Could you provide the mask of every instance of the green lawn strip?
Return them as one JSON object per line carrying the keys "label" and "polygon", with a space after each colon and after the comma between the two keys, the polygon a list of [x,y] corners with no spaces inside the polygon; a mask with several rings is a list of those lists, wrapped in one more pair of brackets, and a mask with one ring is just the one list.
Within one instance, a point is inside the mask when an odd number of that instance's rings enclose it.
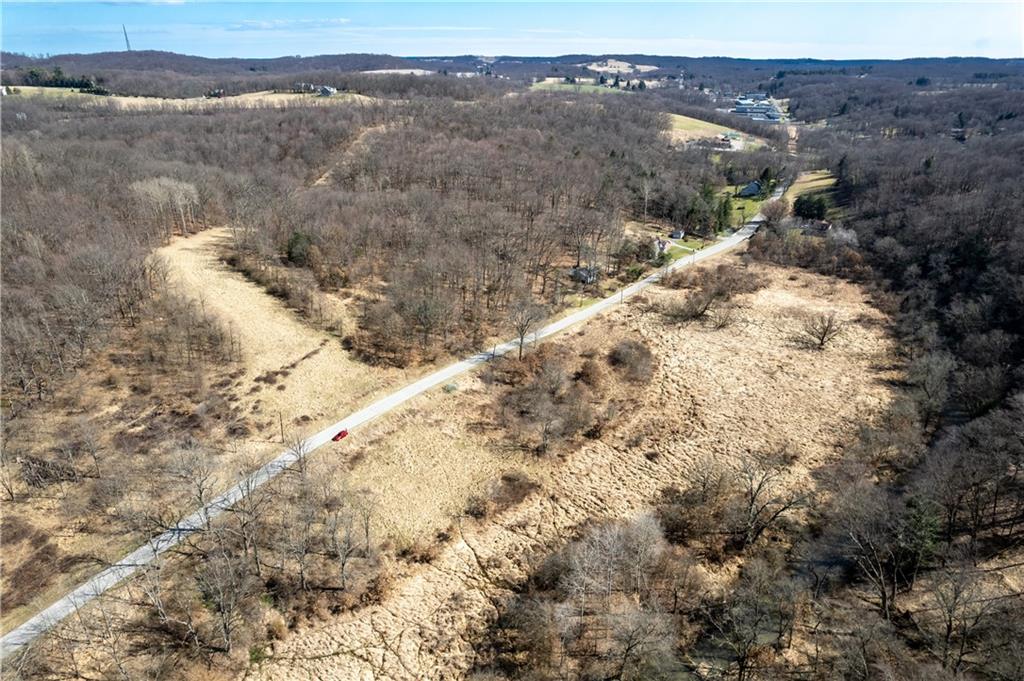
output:
{"label": "green lawn strip", "polygon": [[693,239],[676,240],[676,244],[677,244],[693,251],[700,250],[706,246],[708,241],[697,238],[691,238]]}

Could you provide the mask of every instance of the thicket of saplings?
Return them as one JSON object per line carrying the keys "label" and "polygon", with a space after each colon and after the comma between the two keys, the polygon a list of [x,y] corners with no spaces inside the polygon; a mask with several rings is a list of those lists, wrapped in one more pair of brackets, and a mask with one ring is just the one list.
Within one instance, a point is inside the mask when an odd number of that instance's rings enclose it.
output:
{"label": "thicket of saplings", "polygon": [[[90,536],[101,545],[112,537],[135,536],[140,542],[156,529],[139,520],[138,506],[156,505],[183,515],[193,501],[175,473],[179,462],[173,443],[181,439],[211,437],[224,430],[246,432],[248,419],[225,393],[236,368],[239,347],[231,331],[193,301],[155,290],[145,302],[145,313],[134,326],[114,335],[120,346],[109,352],[110,362],[97,368],[97,374],[55,393],[52,421],[41,424],[31,411],[5,420],[0,476],[0,491],[6,508],[2,528],[8,569],[3,574],[4,603],[7,614],[30,603],[65,574],[88,572],[111,556],[68,547],[36,524],[75,527],[76,541]],[[91,401],[90,390],[116,402],[117,409],[109,410]]]}
{"label": "thicket of saplings", "polygon": [[483,380],[502,387],[495,398],[494,409],[497,423],[507,431],[510,439],[528,451],[544,454],[557,449],[564,449],[581,436],[590,439],[598,439],[629,405],[621,391],[626,385],[636,389],[651,380],[656,363],[649,348],[641,340],[625,339],[616,344],[604,358],[596,349],[587,349],[576,358],[563,346],[547,344],[521,359],[502,359],[487,369]]}
{"label": "thicket of saplings", "polygon": [[433,357],[443,349],[457,354],[480,346],[483,339],[502,328],[510,313],[532,303],[557,308],[572,289],[565,272],[572,267],[592,268],[634,278],[658,261],[650,242],[624,237],[622,222],[628,217],[647,218],[709,235],[730,225],[729,201],[717,193],[728,177],[776,176],[784,164],[783,156],[769,150],[733,155],[719,167],[702,151],[671,150],[661,136],[667,122],[663,116],[626,103],[581,98],[567,107],[562,98],[532,95],[460,105],[449,101],[410,102],[391,124],[376,132],[331,172],[331,186],[277,195],[238,219],[248,227],[239,237],[232,262],[303,308],[316,309],[302,302],[311,282],[308,276],[290,276],[275,268],[284,252],[289,264],[308,269],[320,288],[348,287],[365,293],[359,329],[344,331],[355,351],[369,361],[402,365]]}
{"label": "thicket of saplings", "polygon": [[[845,97],[824,133],[804,135],[839,179],[831,198],[842,212],[841,226],[825,237],[795,234],[781,219],[752,240],[752,256],[851,277],[874,287],[875,301],[893,314],[907,372],[897,400],[876,424],[864,426],[836,464],[821,472],[822,491],[803,500],[778,482],[779,457],[760,457],[728,472],[708,462],[701,475],[663,493],[656,518],[580,531],[581,538],[539,571],[495,630],[482,678],[669,678],[683,670],[703,677],[843,679],[1015,679],[1024,676],[1022,596],[1000,574],[1016,565],[1024,519],[1024,489],[1019,474],[1024,448],[1018,425],[1024,421],[1020,330],[1024,325],[1021,209],[1024,196],[1014,184],[1014,170],[1024,159],[1019,92],[913,94],[919,84],[892,85],[893,99],[865,106],[853,77],[831,79],[827,87]],[[741,557],[739,575],[712,589],[694,581],[683,548],[702,567]],[[793,94],[797,111],[813,117],[814,98]],[[760,535],[749,533],[747,519],[772,519]],[[792,513],[798,504],[809,509],[802,519]],[[677,589],[690,587],[689,598],[676,598]]]}
{"label": "thicket of saplings", "polygon": [[[697,462],[697,476],[663,490],[653,513],[630,521],[587,524],[567,547],[538,562],[536,570],[479,645],[476,679],[672,679],[688,673],[701,678],[764,679],[902,679],[1019,678],[1024,662],[1016,645],[1024,631],[1020,595],[971,557],[971,531],[929,515],[926,503],[937,496],[924,485],[913,488],[918,504],[905,509],[865,476],[867,465],[851,458],[841,464],[833,484],[823,493],[805,494],[784,479],[791,455],[781,452],[748,454],[735,469],[710,459]],[[1024,414],[1020,406],[1000,414],[1003,437]],[[986,530],[983,542],[1000,536]],[[986,508],[984,526],[993,516]]]}

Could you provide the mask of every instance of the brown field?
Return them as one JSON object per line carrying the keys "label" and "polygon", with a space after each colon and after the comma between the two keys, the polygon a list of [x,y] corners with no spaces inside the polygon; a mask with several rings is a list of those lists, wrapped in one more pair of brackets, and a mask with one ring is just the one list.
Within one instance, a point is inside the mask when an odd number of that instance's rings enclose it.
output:
{"label": "brown field", "polygon": [[198,301],[235,331],[241,347],[245,383],[276,373],[275,389],[261,391],[258,401],[262,413],[272,417],[282,416],[286,424],[302,420],[310,433],[367,404],[393,386],[402,384],[415,377],[412,372],[371,367],[352,358],[341,346],[337,337],[308,325],[284,305],[220,261],[219,254],[231,237],[228,228],[216,228],[172,243],[156,252],[170,265],[172,280],[176,282],[180,293]]}
{"label": "brown field", "polygon": [[668,131],[669,140],[674,143],[684,143],[701,139],[713,138],[728,134],[733,136],[733,148],[737,150],[753,149],[766,145],[765,140],[751,135],[740,133],[730,128],[703,120],[677,114],[670,113],[670,127]]}
{"label": "brown field", "polygon": [[143,110],[170,107],[181,109],[204,109],[239,106],[246,107],[272,107],[276,108],[299,105],[328,105],[348,103],[368,104],[378,101],[371,97],[354,93],[339,93],[330,97],[320,97],[311,93],[286,93],[270,91],[261,91],[220,98],[206,98],[202,97],[178,99],[155,97],[127,96],[118,95],[104,96],[77,92],[73,89],[30,86],[17,86],[18,93],[13,96],[63,98],[100,105],[111,104],[127,110]]}
{"label": "brown field", "polygon": [[[422,565],[395,564],[396,584],[386,600],[290,635],[253,672],[262,679],[319,678],[323,679],[461,677],[472,663],[472,643],[539,558],[572,534],[588,518],[629,517],[645,509],[660,489],[683,479],[703,455],[734,462],[745,453],[786,446],[798,455],[790,471],[793,484],[813,484],[809,472],[836,457],[841,441],[883,409],[890,399],[888,359],[892,346],[884,331],[885,318],[867,304],[865,293],[854,286],[810,274],[759,265],[753,268],[771,279],[768,288],[739,298],[742,321],[718,332],[698,325],[668,327],[661,316],[630,304],[556,340],[575,352],[606,351],[614,339],[644,338],[660,363],[649,387],[620,393],[621,417],[614,431],[561,457],[536,458],[508,446],[500,432],[480,427],[481,409],[494,398],[477,378],[463,380],[455,394],[437,392],[417,398],[399,413],[357,434],[346,446],[356,450],[348,464],[352,483],[373,492],[379,531],[401,542],[430,543],[437,532],[452,526],[454,535],[433,562]],[[474,487],[480,494],[502,471],[521,469],[542,487],[518,505],[481,522],[459,515]],[[823,353],[806,350],[793,340],[803,317],[814,310],[836,310],[851,323],[844,335]],[[648,300],[668,300],[682,293],[660,290],[647,294]]]}

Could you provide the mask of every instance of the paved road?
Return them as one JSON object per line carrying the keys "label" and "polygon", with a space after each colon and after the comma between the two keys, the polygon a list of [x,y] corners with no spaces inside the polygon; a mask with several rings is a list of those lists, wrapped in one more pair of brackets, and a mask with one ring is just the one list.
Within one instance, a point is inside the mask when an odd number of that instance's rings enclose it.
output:
{"label": "paved road", "polygon": [[[396,408],[405,402],[494,358],[518,350],[518,340],[512,340],[441,369],[352,414],[305,440],[300,447],[284,452],[252,474],[249,478],[223,493],[206,507],[180,520],[174,528],[154,537],[113,565],[105,569],[0,639],[0,659],[29,643],[78,609],[154,561],[156,557],[172,548],[190,534],[201,530],[209,520],[218,516],[244,496],[245,492],[266,483],[294,463],[298,458],[328,443],[334,434],[343,429],[352,430]],[[759,213],[733,235],[692,254],[679,259],[667,267],[590,306],[583,308],[544,327],[526,338],[527,342],[534,342],[553,335],[595,316],[652,285],[667,273],[728,251],[752,236],[764,218]],[[786,187],[781,187],[772,194],[773,200],[781,197]]]}

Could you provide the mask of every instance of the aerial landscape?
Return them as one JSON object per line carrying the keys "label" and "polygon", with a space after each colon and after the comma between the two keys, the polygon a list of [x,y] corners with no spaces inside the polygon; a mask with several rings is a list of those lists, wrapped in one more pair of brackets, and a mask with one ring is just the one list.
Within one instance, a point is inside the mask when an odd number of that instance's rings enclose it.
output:
{"label": "aerial landscape", "polygon": [[0,678],[113,680],[820,681],[1024,681],[1024,7],[1018,2],[454,3],[3,2],[0,115]]}

